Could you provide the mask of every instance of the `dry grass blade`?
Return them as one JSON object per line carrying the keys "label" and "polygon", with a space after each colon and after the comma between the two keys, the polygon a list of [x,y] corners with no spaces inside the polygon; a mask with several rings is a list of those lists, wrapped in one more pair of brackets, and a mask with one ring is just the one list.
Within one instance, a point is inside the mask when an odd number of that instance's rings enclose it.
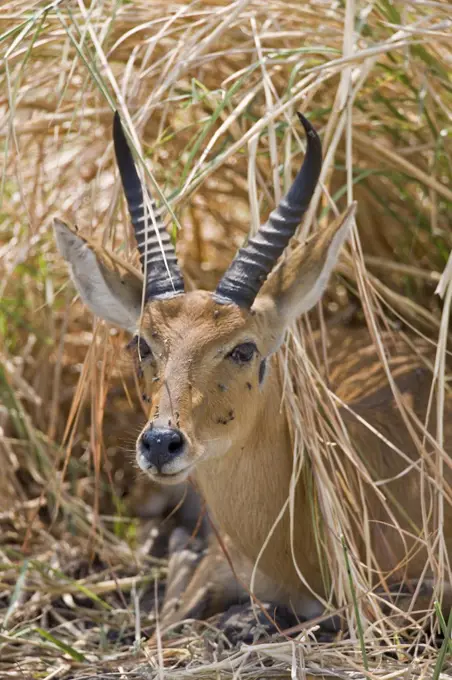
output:
{"label": "dry grass blade", "polygon": [[[369,547],[366,564],[355,559],[357,541],[369,545],[368,492],[384,499],[384,488],[351,445],[338,410],[345,398],[330,387],[328,338],[337,320],[347,318],[353,308],[355,322],[368,325],[383,374],[393,386],[398,406],[419,447],[426,480],[437,491],[438,539],[429,541],[429,556],[440,580],[451,577],[441,537],[441,516],[451,494],[440,479],[448,460],[443,450],[442,396],[447,392],[448,305],[433,293],[451,252],[452,164],[450,143],[452,110],[450,3],[445,0],[388,1],[332,3],[248,0],[168,3],[164,0],[125,3],[112,0],[33,2],[6,0],[0,6],[0,369],[0,565],[0,676],[13,678],[202,677],[262,678],[316,677],[371,678],[452,677],[446,655],[439,665],[436,642],[416,625],[399,627],[396,611],[385,617],[381,595],[369,586],[376,563]],[[130,456],[145,406],[122,356],[125,335],[92,320],[74,296],[52,238],[51,223],[55,215],[80,229],[109,260],[133,273],[138,262],[112,156],[111,114],[114,107],[122,113],[149,180],[167,205],[184,271],[192,283],[211,290],[238,247],[284,192],[303,155],[304,143],[293,114],[304,111],[322,135],[325,159],[321,184],[300,233],[303,237],[358,202],[357,230],[322,306],[294,328],[280,360],[286,386],[284,402],[294,433],[294,475],[310,464],[319,492],[312,492],[313,523],[322,517],[332,529],[331,536],[316,534],[318,550],[326,554],[325,575],[332,574],[331,590],[350,627],[350,636],[320,645],[308,628],[297,639],[230,649],[207,623],[189,625],[153,651],[141,648],[156,626],[151,601],[165,577],[166,562],[149,557],[136,512],[151,492],[134,471]],[[424,333],[437,356],[438,429],[434,437],[407,409],[394,384],[390,334],[401,325]],[[426,440],[434,451],[434,467],[421,450]],[[350,553],[349,574],[340,539],[342,534]],[[362,627],[361,648],[356,636],[358,619]],[[438,626],[433,607],[427,614]]]}

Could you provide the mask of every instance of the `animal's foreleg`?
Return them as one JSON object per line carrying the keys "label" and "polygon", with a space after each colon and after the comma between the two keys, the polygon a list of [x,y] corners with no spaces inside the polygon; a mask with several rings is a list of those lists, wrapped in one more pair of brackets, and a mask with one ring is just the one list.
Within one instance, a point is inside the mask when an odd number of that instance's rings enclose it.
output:
{"label": "animal's foreleg", "polygon": [[179,528],[172,536],[170,549],[171,553],[169,562],[167,586],[164,603],[160,616],[160,627],[162,632],[169,627],[189,618],[204,618],[225,610],[230,606],[246,599],[249,593],[238,583],[218,541],[213,536],[206,552],[202,555],[197,549],[197,545],[190,545],[188,533],[184,535]]}

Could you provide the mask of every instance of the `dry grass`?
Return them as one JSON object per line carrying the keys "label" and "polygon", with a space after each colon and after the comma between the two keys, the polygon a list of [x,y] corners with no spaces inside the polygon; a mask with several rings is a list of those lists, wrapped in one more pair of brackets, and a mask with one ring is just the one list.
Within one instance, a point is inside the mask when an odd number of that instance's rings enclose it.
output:
{"label": "dry grass", "polygon": [[[305,235],[337,214],[352,200],[358,200],[357,233],[322,308],[326,319],[348,314],[350,305],[358,305],[358,317],[365,319],[379,348],[382,367],[390,373],[380,331],[401,319],[435,342],[440,394],[444,391],[442,361],[446,353],[449,292],[444,303],[433,294],[451,250],[452,162],[450,151],[452,108],[450,3],[436,0],[353,2],[226,0],[192,3],[91,1],[31,2],[7,0],[0,6],[0,152],[3,159],[0,192],[0,517],[1,529],[0,676],[21,678],[156,677],[300,678],[327,673],[342,677],[440,677],[436,641],[414,629],[410,636],[379,618],[379,601],[368,593],[365,570],[354,564],[350,581],[341,545],[330,554],[338,593],[351,627],[351,636],[322,647],[304,632],[299,639],[233,650],[205,624],[192,625],[154,651],[142,645],[155,627],[145,603],[165,577],[165,563],[148,557],[141,545],[138,521],[130,516],[146,489],[141,489],[128,454],[141,419],[135,385],[121,351],[127,338],[92,320],[74,297],[49,229],[54,214],[75,224],[125,260],[135,262],[131,236],[113,162],[111,138],[112,109],[119,108],[178,225],[178,251],[186,273],[196,285],[211,289],[244,237],[280,197],[300,159],[303,143],[294,121],[296,109],[306,113],[322,135],[325,160],[321,185],[300,233]],[[337,402],[318,376],[318,366],[302,361],[313,328],[323,328],[317,312],[293,331],[287,368],[292,376],[311,385],[301,418],[296,392],[287,387],[286,398],[302,460],[301,435],[310,439],[313,457],[322,465],[317,436],[319,401],[338,431]],[[318,476],[325,482],[321,503],[348,546],[354,544],[356,528],[328,478],[328,465],[339,464],[332,452]]]}

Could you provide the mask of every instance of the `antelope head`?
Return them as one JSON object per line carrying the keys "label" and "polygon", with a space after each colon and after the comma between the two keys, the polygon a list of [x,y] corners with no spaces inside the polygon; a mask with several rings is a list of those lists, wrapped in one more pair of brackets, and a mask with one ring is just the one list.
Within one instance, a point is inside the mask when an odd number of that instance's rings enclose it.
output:
{"label": "antelope head", "polygon": [[266,388],[268,359],[280,346],[286,329],[298,316],[312,308],[320,299],[352,222],[354,205],[344,217],[303,244],[299,244],[282,256],[310,202],[320,174],[322,153],[319,138],[309,122],[298,115],[307,135],[307,150],[303,164],[288,193],[258,232],[237,255],[214,292],[201,291],[185,292],[183,279],[170,238],[150,196],[142,186],[117,113],[113,131],[116,158],[134,229],[143,272],[143,283],[110,268],[90,244],[61,222],[55,220],[55,234],[60,251],[69,264],[73,280],[81,297],[93,313],[116,325],[134,333],[133,340],[145,378],[151,403],[148,421],[137,440],[136,453],[139,466],[157,481],[170,484],[181,482],[200,461],[225,454],[250,436],[259,426],[266,400],[273,397]]}

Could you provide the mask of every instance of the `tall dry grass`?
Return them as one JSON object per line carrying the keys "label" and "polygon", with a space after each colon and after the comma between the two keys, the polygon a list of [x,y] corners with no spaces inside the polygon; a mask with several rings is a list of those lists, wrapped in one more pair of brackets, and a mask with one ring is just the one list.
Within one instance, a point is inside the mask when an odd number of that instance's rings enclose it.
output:
{"label": "tall dry grass", "polygon": [[[357,529],[328,474],[328,466],[337,464],[333,452],[324,465],[318,448],[319,402],[338,432],[337,403],[320,376],[322,363],[304,361],[312,333],[352,313],[368,325],[379,350],[382,370],[390,373],[381,330],[402,323],[425,335],[438,348],[437,365],[441,369],[446,350],[448,308],[434,292],[451,251],[451,39],[449,2],[427,0],[358,2],[217,1],[182,3],[78,1],[49,3],[4,2],[0,8],[0,147],[2,162],[0,197],[0,396],[1,454],[0,500],[2,584],[1,593],[0,672],[33,677],[97,677],[124,664],[135,673],[144,672],[140,640],[154,628],[139,600],[164,578],[164,564],[138,550],[138,528],[129,511],[141,498],[130,452],[141,417],[134,381],[123,355],[124,335],[93,321],[75,298],[49,229],[54,214],[74,224],[125,261],[137,262],[113,158],[111,138],[112,111],[118,107],[147,168],[148,179],[172,212],[178,252],[186,274],[194,284],[211,289],[250,229],[255,229],[287,187],[302,156],[303,141],[294,120],[297,109],[307,114],[322,136],[325,161],[320,185],[300,232],[302,237],[329,221],[353,200],[358,200],[357,231],[326,297],[324,307],[294,329],[282,367],[296,380],[293,391],[287,380],[286,403],[292,420],[298,462],[304,458],[302,444],[308,440],[322,484],[321,506],[348,546],[353,546]],[[205,628],[195,628],[162,649],[147,651],[147,672],[172,677],[229,672],[237,677],[265,677],[265,672],[300,678],[305,666],[318,675],[322,665],[343,675],[363,667],[363,652],[373,677],[397,677],[403,672],[430,678],[439,659],[432,639],[415,629],[409,638],[380,618],[378,597],[369,594],[366,570],[354,563],[351,580],[341,545],[330,554],[340,603],[347,613],[352,637],[322,650],[307,636],[299,646],[290,641],[226,654],[215,640],[214,653],[204,653]],[[295,385],[309,384],[309,397],[301,413]],[[440,394],[447,387],[438,369]],[[105,655],[112,663],[99,665]]]}

